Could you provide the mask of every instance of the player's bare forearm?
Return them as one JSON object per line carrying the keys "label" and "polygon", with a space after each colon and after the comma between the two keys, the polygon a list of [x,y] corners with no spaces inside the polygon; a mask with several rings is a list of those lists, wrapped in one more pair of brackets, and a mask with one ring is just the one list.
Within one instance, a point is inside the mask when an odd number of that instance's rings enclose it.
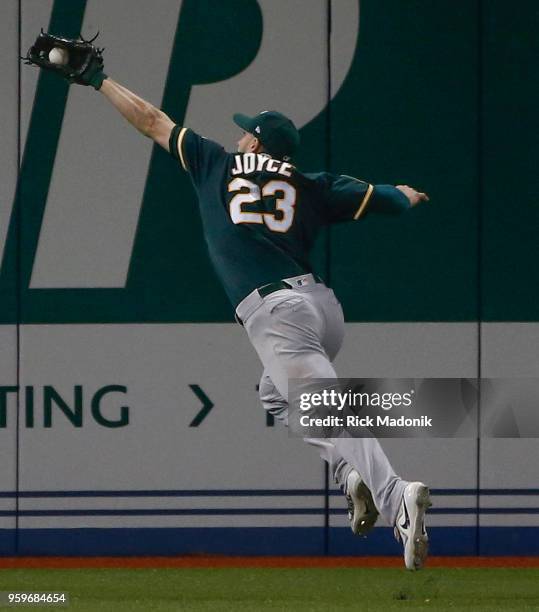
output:
{"label": "player's bare forearm", "polygon": [[175,124],[165,113],[150,103],[135,94],[125,87],[107,77],[103,82],[100,91],[123,116],[128,122],[144,135],[152,139],[168,151],[170,134]]}

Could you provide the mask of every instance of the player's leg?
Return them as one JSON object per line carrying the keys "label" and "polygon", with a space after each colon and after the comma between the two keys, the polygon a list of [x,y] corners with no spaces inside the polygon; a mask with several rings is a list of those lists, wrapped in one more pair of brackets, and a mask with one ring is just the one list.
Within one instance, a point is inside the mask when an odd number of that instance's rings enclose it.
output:
{"label": "player's leg", "polygon": [[[288,379],[331,379],[336,380],[337,376],[322,342],[330,348],[329,338],[342,337],[342,312],[333,303],[332,292],[321,287],[316,296],[307,292],[278,292],[265,298],[264,302],[245,322],[246,331],[268,374],[282,397],[288,399]],[[345,438],[331,438],[338,454],[359,473],[372,493],[377,508],[390,524],[394,524],[406,483],[396,475],[380,445],[374,438]],[[334,342],[335,348],[339,342]]]}
{"label": "player's leg", "polygon": [[[364,438],[351,440],[342,436],[336,441],[336,451],[346,459],[349,464],[362,466],[361,473],[363,480],[370,488],[381,512],[394,528],[396,537],[403,543],[405,564],[408,569],[420,569],[424,564],[428,551],[428,539],[424,521],[425,513],[430,504],[429,488],[420,482],[408,483],[397,477],[378,441],[371,436],[370,432],[366,430]],[[326,335],[323,339],[323,345],[332,361],[336,355],[333,351],[340,348],[340,338],[343,321],[342,311],[332,291],[321,291],[323,308],[326,315]],[[356,484],[350,484],[347,497],[350,501],[350,491],[361,491],[362,482],[356,477]],[[372,514],[365,513],[365,523],[357,528],[359,534],[363,527],[367,532]],[[353,470],[348,478],[348,484],[355,475]],[[354,531],[354,521],[351,527]]]}
{"label": "player's leg", "polygon": [[[373,529],[378,517],[378,512],[370,491],[357,471],[343,459],[332,442],[327,439],[304,438],[304,441],[316,447],[321,457],[328,463],[329,471],[335,483],[340,486],[346,498],[348,507],[348,515],[353,533],[357,535],[366,535]],[[263,408],[277,420],[288,426],[288,402],[280,393],[275,386],[268,373],[264,370],[259,385],[259,393]]]}
{"label": "player's leg", "polygon": [[[328,463],[331,476],[342,489],[347,498],[349,506],[349,516],[353,533],[365,534],[375,525],[377,514],[373,510],[379,508],[391,525],[395,524],[405,486],[408,484],[397,476],[378,441],[374,438],[358,438],[343,437],[329,439],[307,438],[303,440],[317,448],[321,457]],[[288,426],[288,402],[277,388],[265,369],[259,385],[260,397],[264,408],[278,420]]]}
{"label": "player's leg", "polygon": [[[316,447],[321,457],[328,463],[331,475],[335,483],[345,488],[347,479],[353,468],[343,459],[336,449],[334,444],[329,439],[305,438],[304,441]],[[288,402],[281,394],[271,379],[266,369],[265,369],[261,377],[259,385],[259,395],[263,408],[277,420],[288,427]]]}
{"label": "player's leg", "polygon": [[260,379],[258,390],[261,402],[264,409],[277,420],[287,426],[288,426],[288,402],[277,389],[266,370],[265,368]]}

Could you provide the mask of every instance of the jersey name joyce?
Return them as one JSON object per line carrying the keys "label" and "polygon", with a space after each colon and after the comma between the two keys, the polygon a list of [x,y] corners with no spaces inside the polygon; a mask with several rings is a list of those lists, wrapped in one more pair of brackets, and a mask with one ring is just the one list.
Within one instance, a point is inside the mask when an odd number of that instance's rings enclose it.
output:
{"label": "jersey name joyce", "polygon": [[245,153],[247,154],[238,154],[234,156],[235,166],[231,171],[232,175],[247,174],[264,171],[278,174],[287,177],[291,176],[292,164],[274,159],[267,155],[263,154]]}

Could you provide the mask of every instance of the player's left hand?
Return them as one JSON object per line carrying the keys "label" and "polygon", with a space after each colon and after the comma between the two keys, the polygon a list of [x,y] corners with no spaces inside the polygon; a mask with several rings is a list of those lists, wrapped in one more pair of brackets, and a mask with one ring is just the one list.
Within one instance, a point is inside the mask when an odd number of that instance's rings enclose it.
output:
{"label": "player's left hand", "polygon": [[429,199],[427,194],[423,192],[418,192],[413,188],[407,185],[396,185],[396,188],[400,190],[409,200],[412,207],[416,206],[418,204],[423,201],[428,203]]}
{"label": "player's left hand", "polygon": [[107,76],[103,71],[104,64],[102,55],[103,49],[97,47],[92,44],[97,36],[90,40],[84,40],[81,36],[77,39],[66,38],[47,33],[42,30],[35,42],[29,49],[26,56],[22,58],[27,64],[34,65],[63,77],[70,83],[74,83],[86,86],[91,86],[98,90]]}

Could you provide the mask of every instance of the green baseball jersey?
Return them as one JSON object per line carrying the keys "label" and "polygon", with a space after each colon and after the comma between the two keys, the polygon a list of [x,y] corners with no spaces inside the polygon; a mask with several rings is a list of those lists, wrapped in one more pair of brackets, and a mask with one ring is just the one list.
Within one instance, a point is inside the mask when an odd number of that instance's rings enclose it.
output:
{"label": "green baseball jersey", "polygon": [[222,146],[197,134],[189,129],[176,126],[172,131],[169,143],[170,152],[190,175],[197,193],[205,237],[212,262],[230,300],[234,307],[254,289],[279,280],[311,272],[309,252],[320,228],[327,224],[361,219],[370,212],[396,213],[409,208],[409,201],[399,190],[389,185],[373,185],[351,177],[323,172],[312,174],[302,173],[289,163],[272,158],[264,154],[226,152]]}

